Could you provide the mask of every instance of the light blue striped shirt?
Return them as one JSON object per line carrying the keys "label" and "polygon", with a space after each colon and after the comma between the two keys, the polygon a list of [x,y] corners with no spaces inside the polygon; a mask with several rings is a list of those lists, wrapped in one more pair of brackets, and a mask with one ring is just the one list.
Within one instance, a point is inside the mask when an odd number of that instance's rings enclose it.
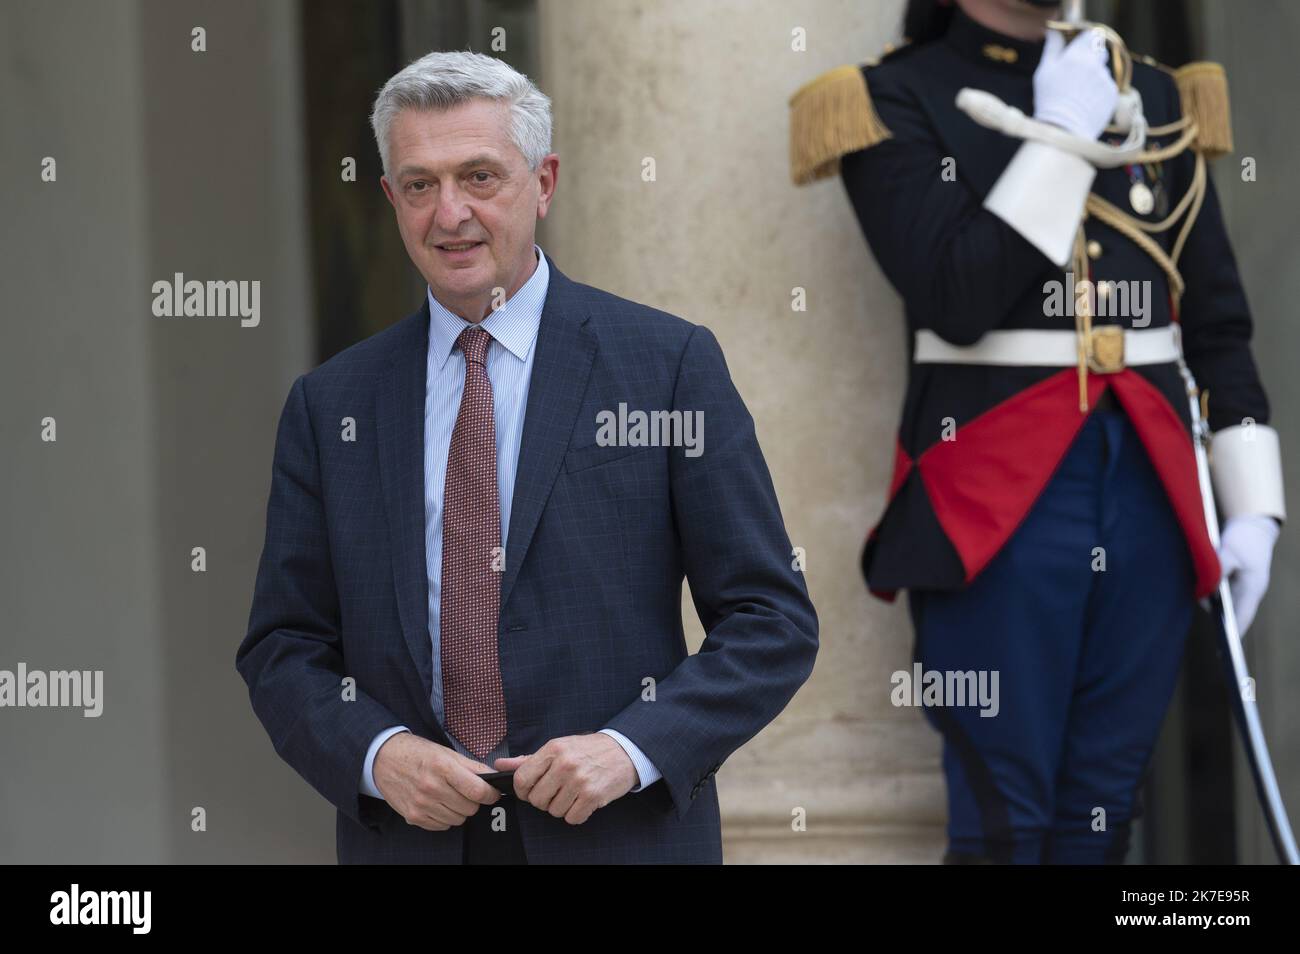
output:
{"label": "light blue striped shirt", "polygon": [[[433,674],[432,708],[440,724],[445,722],[440,644],[440,599],[442,552],[442,517],[448,452],[464,386],[465,364],[462,353],[454,346],[458,337],[471,324],[445,308],[428,289],[430,318],[424,418],[426,560],[429,632],[432,644]],[[549,282],[549,265],[539,246],[534,246],[538,265],[523,286],[501,306],[481,321],[480,326],[492,336],[485,362],[493,394],[502,545],[505,549],[536,341]],[[639,784],[631,791],[639,791],[662,776],[635,743],[613,729],[601,729],[623,747],[636,768]],[[408,728],[395,725],[378,734],[368,747],[360,790],[373,797],[383,798],[373,781],[373,761],[380,747],[391,736]],[[509,755],[506,739],[482,761],[489,765]],[[458,753],[474,758],[460,743],[448,733]]]}

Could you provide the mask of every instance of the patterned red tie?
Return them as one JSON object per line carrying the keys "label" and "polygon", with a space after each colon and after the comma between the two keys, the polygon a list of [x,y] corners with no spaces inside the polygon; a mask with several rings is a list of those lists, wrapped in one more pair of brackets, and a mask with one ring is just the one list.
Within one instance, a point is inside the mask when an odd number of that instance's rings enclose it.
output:
{"label": "patterned red tie", "polygon": [[492,336],[479,326],[463,329],[456,343],[465,356],[465,379],[462,397],[449,448],[443,508],[440,610],[441,653],[445,718],[448,731],[478,759],[484,759],[506,734],[506,713],[498,656],[497,632],[499,616],[500,576],[494,566],[501,541],[492,386],[486,370],[486,355]]}

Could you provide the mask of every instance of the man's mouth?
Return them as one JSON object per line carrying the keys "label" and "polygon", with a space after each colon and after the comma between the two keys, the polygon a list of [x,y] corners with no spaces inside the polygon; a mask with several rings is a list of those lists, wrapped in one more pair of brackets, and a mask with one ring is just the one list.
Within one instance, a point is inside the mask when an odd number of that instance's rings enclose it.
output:
{"label": "man's mouth", "polygon": [[468,251],[484,243],[477,241],[468,241],[470,242],[446,243],[439,244],[435,247],[447,252],[461,252]]}

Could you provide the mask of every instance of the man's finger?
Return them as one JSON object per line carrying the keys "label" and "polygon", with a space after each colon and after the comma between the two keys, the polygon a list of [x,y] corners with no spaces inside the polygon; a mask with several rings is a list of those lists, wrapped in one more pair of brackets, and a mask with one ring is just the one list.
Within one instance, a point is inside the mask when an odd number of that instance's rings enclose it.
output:
{"label": "man's finger", "polygon": [[458,791],[453,787],[449,787],[444,794],[435,797],[436,803],[448,811],[454,812],[462,816],[468,816],[474,814],[482,804]]}
{"label": "man's finger", "polygon": [[1045,44],[1041,59],[1048,59],[1058,55],[1064,45],[1064,39],[1060,32],[1053,30],[1049,30],[1045,38]]}
{"label": "man's finger", "polygon": [[554,750],[548,743],[532,755],[527,757],[520,768],[515,770],[514,779],[515,793],[522,799],[527,800],[532,790],[539,780],[544,776],[554,757]]}
{"label": "man's finger", "polygon": [[455,764],[445,777],[448,783],[455,792],[478,804],[494,804],[500,797],[501,793],[493,786],[481,778],[477,772]]}
{"label": "man's finger", "polygon": [[455,815],[438,805],[419,808],[415,814],[416,821],[407,822],[418,827],[428,828],[430,824],[445,827],[449,827],[455,824],[454,819]]}
{"label": "man's finger", "polygon": [[547,810],[554,818],[565,818],[579,800],[579,794],[574,785],[567,789],[561,789],[552,800]]}
{"label": "man's finger", "polygon": [[[551,757],[546,764],[546,769],[536,781],[528,786],[528,792],[526,799],[535,807],[544,811],[548,810],[552,801],[560,791],[564,781],[559,770]],[[519,773],[516,773],[516,787],[518,788]]]}
{"label": "man's finger", "polygon": [[564,820],[568,823],[574,825],[583,824],[594,812],[594,803],[586,799],[578,799],[565,815]]}

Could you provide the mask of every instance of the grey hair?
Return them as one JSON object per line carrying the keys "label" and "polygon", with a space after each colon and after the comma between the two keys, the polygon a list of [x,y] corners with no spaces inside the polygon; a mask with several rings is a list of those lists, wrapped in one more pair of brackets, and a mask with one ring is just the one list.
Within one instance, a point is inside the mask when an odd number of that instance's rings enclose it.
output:
{"label": "grey hair", "polygon": [[551,149],[551,101],[528,78],[500,60],[483,54],[466,51],[430,53],[411,63],[389,79],[377,95],[370,117],[385,176],[389,173],[389,130],[398,113],[404,109],[429,110],[446,110],[475,98],[483,98],[506,103],[510,110],[509,137],[524,157],[530,170],[535,171]]}

